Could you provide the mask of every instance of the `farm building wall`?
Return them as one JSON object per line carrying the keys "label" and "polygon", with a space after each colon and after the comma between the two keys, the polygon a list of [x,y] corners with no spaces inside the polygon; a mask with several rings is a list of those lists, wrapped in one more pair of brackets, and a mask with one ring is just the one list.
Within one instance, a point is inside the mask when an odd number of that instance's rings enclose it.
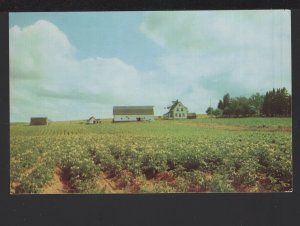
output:
{"label": "farm building wall", "polygon": [[167,119],[186,119],[188,114],[188,110],[180,101],[176,100],[175,102],[174,100],[172,106],[170,106],[167,108],[171,110],[165,114],[164,113],[164,118]]}
{"label": "farm building wall", "polygon": [[196,113],[188,113],[187,118],[190,119],[196,119],[197,117]]}
{"label": "farm building wall", "polygon": [[100,119],[96,119],[96,118],[92,116],[93,117],[91,117],[85,122],[88,124],[94,124],[101,123],[101,120]]}
{"label": "farm building wall", "polygon": [[30,123],[30,125],[48,125],[48,118],[31,118]]}
{"label": "farm building wall", "polygon": [[88,119],[87,124],[94,124],[95,120],[93,119],[89,120]]}
{"label": "farm building wall", "polygon": [[174,108],[172,112],[173,112],[173,118],[176,119],[186,119],[187,117],[188,111],[186,107],[182,106],[182,104],[178,103],[175,108]]}
{"label": "farm building wall", "polygon": [[154,115],[114,115],[114,122],[124,122],[128,121],[126,122],[135,121],[154,121]]}

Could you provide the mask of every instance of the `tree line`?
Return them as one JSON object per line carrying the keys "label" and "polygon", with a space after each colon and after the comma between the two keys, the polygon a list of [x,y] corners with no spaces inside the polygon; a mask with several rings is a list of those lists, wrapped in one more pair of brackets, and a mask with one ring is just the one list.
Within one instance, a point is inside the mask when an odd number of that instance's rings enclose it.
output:
{"label": "tree line", "polygon": [[291,96],[285,87],[281,88],[269,90],[264,96],[259,93],[256,93],[247,98],[243,96],[237,97],[230,97],[229,93],[225,94],[222,100],[219,101],[217,108],[208,107],[206,111],[207,115],[213,115],[217,117],[250,117],[255,116],[278,117],[291,117]]}

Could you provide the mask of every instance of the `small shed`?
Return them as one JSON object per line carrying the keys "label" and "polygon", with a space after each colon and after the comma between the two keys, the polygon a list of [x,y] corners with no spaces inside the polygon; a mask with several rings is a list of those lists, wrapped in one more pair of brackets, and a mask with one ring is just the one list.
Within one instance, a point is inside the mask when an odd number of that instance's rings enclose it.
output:
{"label": "small shed", "polygon": [[197,117],[196,113],[188,113],[187,115],[187,119],[196,119]]}
{"label": "small shed", "polygon": [[93,116],[91,117],[87,120],[87,124],[94,124],[101,123],[101,120],[99,119],[97,119]]}
{"label": "small shed", "polygon": [[48,118],[46,117],[31,117],[30,124],[31,125],[48,125]]}

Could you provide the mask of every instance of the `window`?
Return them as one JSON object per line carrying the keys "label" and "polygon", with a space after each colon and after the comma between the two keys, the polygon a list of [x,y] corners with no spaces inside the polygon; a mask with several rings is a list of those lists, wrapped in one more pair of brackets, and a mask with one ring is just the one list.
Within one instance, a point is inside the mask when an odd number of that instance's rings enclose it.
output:
{"label": "window", "polygon": [[179,117],[181,117],[181,113],[179,113]]}
{"label": "window", "polygon": [[177,117],[177,113],[176,112],[175,117]]}
{"label": "window", "polygon": [[177,111],[179,111],[179,108],[177,108]]}
{"label": "window", "polygon": [[183,108],[181,108],[181,111],[183,111]]}

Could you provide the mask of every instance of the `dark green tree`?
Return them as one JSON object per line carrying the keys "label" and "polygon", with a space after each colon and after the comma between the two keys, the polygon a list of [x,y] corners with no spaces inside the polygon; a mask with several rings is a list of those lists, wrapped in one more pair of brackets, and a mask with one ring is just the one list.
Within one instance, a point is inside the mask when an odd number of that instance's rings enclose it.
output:
{"label": "dark green tree", "polygon": [[226,109],[224,108],[229,107],[230,101],[230,97],[229,93],[228,93],[224,95],[223,100],[223,109]]}
{"label": "dark green tree", "polygon": [[208,107],[206,111],[207,116],[208,115],[212,115],[214,110],[212,107]]}
{"label": "dark green tree", "polygon": [[270,91],[267,92],[264,98],[264,99],[261,111],[266,116],[272,116],[270,117],[279,116],[290,116],[291,114],[291,98],[286,88],[284,87],[282,88],[274,89]]}
{"label": "dark green tree", "polygon": [[254,115],[258,116],[259,115],[260,115],[264,100],[264,96],[259,94],[260,93],[258,93],[251,95],[251,97],[249,99],[249,104],[252,117]]}
{"label": "dark green tree", "polygon": [[224,101],[220,100],[219,101],[217,108],[223,110],[224,109],[223,106],[223,102]]}
{"label": "dark green tree", "polygon": [[222,113],[222,111],[221,110],[217,108],[218,109],[213,110],[213,115],[216,117],[220,117]]}
{"label": "dark green tree", "polygon": [[[225,117],[239,117],[260,116],[258,115],[271,117],[278,116],[291,116],[291,105],[292,103],[291,96],[285,87],[282,88],[274,89],[267,91],[264,96],[257,93],[253,94],[248,98],[243,96],[231,98],[229,93],[225,94],[222,100],[219,100],[218,107],[216,110],[212,108],[207,108],[207,114],[212,114]],[[218,110],[217,112],[214,111]]]}

